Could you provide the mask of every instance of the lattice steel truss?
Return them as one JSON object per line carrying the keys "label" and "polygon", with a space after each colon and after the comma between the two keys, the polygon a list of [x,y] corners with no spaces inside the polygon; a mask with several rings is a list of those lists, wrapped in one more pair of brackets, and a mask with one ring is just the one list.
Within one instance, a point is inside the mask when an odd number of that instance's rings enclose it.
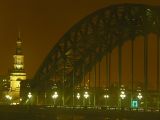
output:
{"label": "lattice steel truss", "polygon": [[[47,82],[49,81],[55,80],[55,81],[59,87],[66,87],[64,88],[75,86],[81,82],[83,78],[83,74],[86,74],[107,52],[111,52],[114,47],[118,46],[122,46],[125,41],[130,39],[130,40],[134,39],[138,35],[142,35],[144,36],[151,32],[156,33],[159,37],[160,33],[160,17],[159,10],[160,12],[160,7],[156,6],[152,6],[135,4],[123,4],[119,5],[115,5],[99,10],[83,19],[71,28],[58,42],[53,48],[45,59],[43,63],[35,75],[32,84],[32,88],[43,88],[51,84]],[[72,80],[74,76],[74,81]]]}

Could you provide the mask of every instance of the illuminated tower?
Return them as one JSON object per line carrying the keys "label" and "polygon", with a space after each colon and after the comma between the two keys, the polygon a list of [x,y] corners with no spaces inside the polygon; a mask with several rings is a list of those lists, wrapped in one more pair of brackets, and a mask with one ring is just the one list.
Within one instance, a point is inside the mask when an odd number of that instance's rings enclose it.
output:
{"label": "illuminated tower", "polygon": [[19,34],[16,44],[16,53],[17,54],[13,55],[14,63],[12,72],[10,74],[10,91],[9,93],[12,97],[14,102],[15,100],[17,103],[20,97],[20,83],[22,80],[26,80],[26,74],[24,70],[24,56],[22,50],[22,40],[20,38],[20,34]]}

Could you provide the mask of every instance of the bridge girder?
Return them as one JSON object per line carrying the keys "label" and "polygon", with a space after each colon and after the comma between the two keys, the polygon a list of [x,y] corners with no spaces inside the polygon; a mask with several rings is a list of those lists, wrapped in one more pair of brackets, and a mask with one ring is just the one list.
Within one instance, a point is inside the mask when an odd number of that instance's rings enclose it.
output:
{"label": "bridge girder", "polygon": [[[40,86],[42,87],[47,81],[51,81],[55,79],[56,83],[60,86],[62,85],[66,87],[71,87],[81,82],[84,73],[86,74],[107,52],[111,52],[114,47],[123,45],[124,42],[128,40],[133,40],[136,36],[141,35],[145,36],[149,33],[155,33],[159,35],[160,27],[160,14],[159,16],[160,7],[154,6],[143,5],[135,4],[121,4],[119,5],[115,5],[101,9],[86,17],[79,22],[70,29],[58,42],[53,48],[45,59],[43,63],[35,75],[33,81],[33,87]],[[74,81],[71,79],[74,77]]]}

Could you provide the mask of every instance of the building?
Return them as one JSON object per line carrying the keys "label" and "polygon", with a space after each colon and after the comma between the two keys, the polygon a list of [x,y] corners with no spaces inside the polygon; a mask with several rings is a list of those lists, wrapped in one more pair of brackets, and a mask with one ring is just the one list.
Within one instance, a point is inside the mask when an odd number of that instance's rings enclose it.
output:
{"label": "building", "polygon": [[9,77],[5,75],[0,75],[0,104],[3,104],[5,97],[5,96],[8,92],[10,88],[10,86]]}
{"label": "building", "polygon": [[10,79],[10,89],[8,94],[12,97],[12,101],[15,102],[19,102],[20,98],[20,82],[24,80],[26,80],[26,74],[24,68],[24,56],[22,50],[22,41],[20,37],[20,33],[16,43],[16,52],[14,56],[13,54],[13,61],[14,59],[13,68],[11,71],[9,79]]}

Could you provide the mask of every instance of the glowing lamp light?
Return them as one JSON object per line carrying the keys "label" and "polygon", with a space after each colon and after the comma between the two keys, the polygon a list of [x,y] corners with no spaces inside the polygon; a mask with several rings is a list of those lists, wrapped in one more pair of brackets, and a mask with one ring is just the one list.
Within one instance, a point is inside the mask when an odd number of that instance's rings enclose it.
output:
{"label": "glowing lamp light", "polygon": [[57,99],[58,98],[58,94],[59,93],[55,92],[54,93],[52,96],[53,99]]}
{"label": "glowing lamp light", "polygon": [[107,99],[109,98],[109,95],[104,95],[104,98]]}
{"label": "glowing lamp light", "polygon": [[138,93],[137,97],[140,101],[143,97],[141,93]]}
{"label": "glowing lamp light", "polygon": [[32,98],[32,95],[30,91],[28,94],[28,97],[29,99]]}
{"label": "glowing lamp light", "polygon": [[4,96],[9,100],[12,100],[12,97],[9,95]]}
{"label": "glowing lamp light", "polygon": [[89,96],[88,92],[85,92],[84,94],[84,98],[87,99]]}
{"label": "glowing lamp light", "polygon": [[126,96],[125,92],[123,91],[122,90],[120,95],[121,99],[124,99]]}
{"label": "glowing lamp light", "polygon": [[77,93],[76,97],[78,98],[76,99],[80,99],[80,93]]}

